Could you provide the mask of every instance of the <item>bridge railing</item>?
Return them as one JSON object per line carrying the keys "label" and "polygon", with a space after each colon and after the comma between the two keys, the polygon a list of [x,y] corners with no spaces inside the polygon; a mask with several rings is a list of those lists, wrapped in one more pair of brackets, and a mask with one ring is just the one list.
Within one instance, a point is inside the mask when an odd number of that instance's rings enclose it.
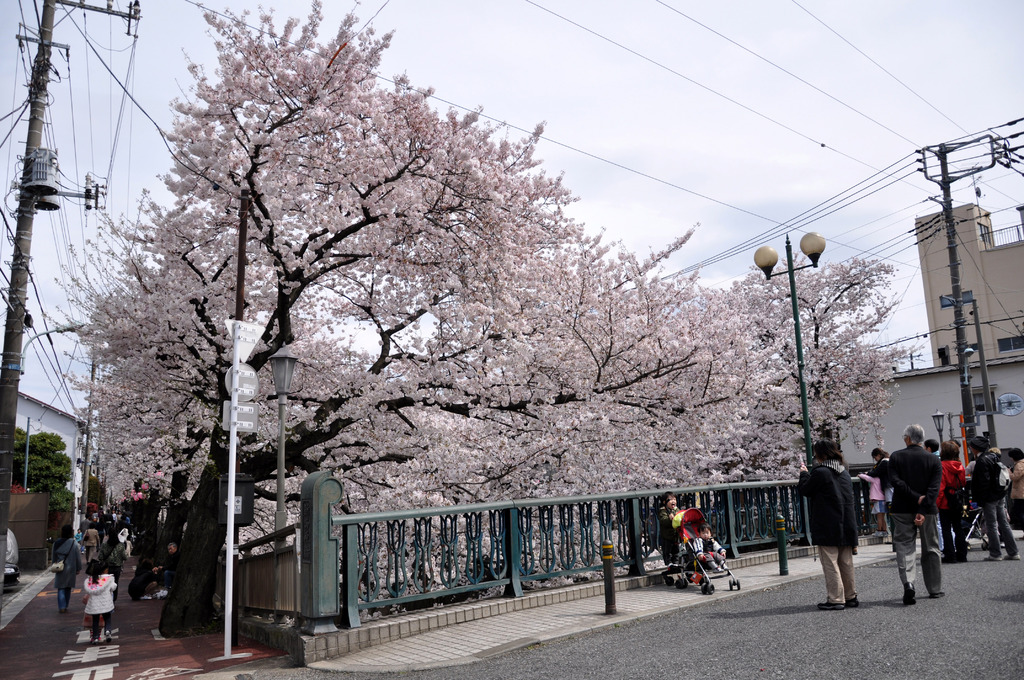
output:
{"label": "bridge railing", "polygon": [[[300,581],[302,628],[311,634],[335,630],[335,620],[344,628],[355,628],[368,610],[384,611],[436,605],[472,595],[518,597],[527,589],[560,584],[602,569],[601,543],[608,540],[613,544],[615,566],[632,574],[644,574],[652,563],[660,562],[660,527],[657,516],[658,498],[666,489],[557,498],[532,499],[351,515],[333,515],[330,508],[341,499],[341,484],[325,472],[311,474],[303,484],[301,531]],[[806,508],[792,480],[667,489],[678,495],[680,508],[700,507],[721,544],[732,554],[775,544],[775,516],[783,515],[790,538],[804,538],[807,524]],[[871,526],[860,484],[855,480],[857,512],[863,529]]]}
{"label": "bridge railing", "polygon": [[[285,615],[317,622],[330,629],[338,616],[343,627],[358,627],[361,612],[438,604],[472,593],[518,597],[527,589],[561,583],[602,568],[599,548],[605,539],[613,543],[616,566],[635,574],[645,574],[651,562],[660,562],[660,525],[657,519],[658,499],[667,489],[559,498],[535,499],[378,513],[331,515],[330,498],[320,499],[323,512],[312,512],[318,493],[310,492],[303,502],[307,551],[302,561],[307,566],[301,578],[296,545],[288,543],[295,526],[242,545],[240,582],[243,612],[273,615],[279,622]],[[733,556],[743,551],[775,544],[775,516],[783,515],[790,538],[805,537],[806,511],[793,481],[674,488],[680,508],[699,507],[719,540]],[[854,479],[855,499],[861,530],[868,533],[874,526],[865,485]],[[316,473],[311,489],[318,484],[339,484],[325,473]]]}

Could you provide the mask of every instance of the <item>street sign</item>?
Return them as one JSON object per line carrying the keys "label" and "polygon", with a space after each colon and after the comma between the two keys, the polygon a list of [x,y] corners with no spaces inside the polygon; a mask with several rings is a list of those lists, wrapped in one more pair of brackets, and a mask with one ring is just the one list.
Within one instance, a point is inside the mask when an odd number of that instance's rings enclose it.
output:
{"label": "street sign", "polygon": [[[258,393],[259,383],[256,371],[249,365],[241,362],[238,367],[238,395],[237,400],[240,402],[248,402],[253,400]],[[224,377],[224,382],[226,390],[230,393],[231,389],[231,371],[229,370]]]}
{"label": "street sign", "polygon": [[243,362],[248,359],[252,351],[258,342],[263,332],[263,326],[257,324],[237,321],[233,319],[227,319],[226,324],[229,337],[234,337],[234,325],[239,324],[238,349],[239,362]]}
{"label": "street sign", "polygon": [[[236,431],[253,433],[256,432],[258,419],[258,404],[244,403],[239,403],[236,408]],[[229,431],[231,423],[231,401],[224,401],[222,412],[222,428]]]}

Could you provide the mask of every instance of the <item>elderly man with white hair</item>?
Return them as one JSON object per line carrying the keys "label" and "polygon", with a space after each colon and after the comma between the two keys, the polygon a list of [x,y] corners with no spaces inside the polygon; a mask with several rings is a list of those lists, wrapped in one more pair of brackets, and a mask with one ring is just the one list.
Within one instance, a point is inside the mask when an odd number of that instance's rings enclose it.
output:
{"label": "elderly man with white hair", "polygon": [[889,465],[889,478],[894,491],[889,513],[893,521],[893,543],[900,578],[904,587],[903,604],[912,606],[916,601],[915,580],[916,534],[920,532],[922,569],[925,585],[930,597],[934,599],[945,596],[942,590],[941,557],[937,519],[937,500],[941,482],[941,464],[938,457],[926,451],[922,445],[926,436],[921,425],[915,424],[907,427],[903,434],[906,447],[891,454]]}

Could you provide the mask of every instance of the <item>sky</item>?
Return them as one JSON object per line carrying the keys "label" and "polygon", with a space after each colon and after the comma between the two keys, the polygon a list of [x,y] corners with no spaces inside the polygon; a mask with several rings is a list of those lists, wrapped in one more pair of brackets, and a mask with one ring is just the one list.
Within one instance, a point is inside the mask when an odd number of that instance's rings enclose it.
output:
{"label": "sky", "polygon": [[[890,292],[900,303],[891,323],[873,342],[890,343],[928,331],[912,224],[915,217],[936,212],[939,187],[915,171],[917,150],[985,134],[1008,135],[1024,130],[1024,124],[1003,125],[1024,116],[1020,66],[1024,61],[1024,4],[1016,0],[862,0],[852,4],[823,0],[733,0],[729,2],[561,0],[327,0],[321,38],[326,43],[345,13],[353,10],[366,30],[394,34],[377,75],[386,88],[398,73],[420,88],[432,88],[437,109],[477,110],[518,139],[545,123],[537,154],[550,174],[559,174],[578,199],[570,213],[590,230],[643,255],[696,226],[690,242],[667,263],[666,274],[699,268],[703,283],[726,286],[750,272],[754,250],[765,243],[783,252],[786,232],[796,244],[805,231],[818,231],[829,241],[822,263],[866,256],[883,258],[897,268]],[[59,5],[53,41],[62,45],[54,54],[46,133],[47,145],[57,150],[66,191],[81,191],[87,172],[104,179],[106,212],[134,220],[144,190],[166,205],[172,202],[159,179],[172,165],[157,128],[171,129],[170,100],[190,96],[189,59],[213,71],[215,50],[201,9],[259,12],[260,4],[249,0],[142,0],[137,37],[127,35],[124,19]],[[96,211],[84,211],[80,199],[64,198],[61,210],[36,215],[29,306],[39,332],[82,317],[62,292],[80,273],[79,257],[96,226]],[[31,35],[42,0],[9,0],[0,6],[0,116],[1,153],[6,223],[14,230],[19,160],[24,150],[28,116],[21,112],[34,43],[19,43],[12,34]],[[61,373],[89,374],[88,359],[72,332],[35,339],[26,355],[21,391],[66,411],[85,405],[84,395],[65,386]],[[1017,172],[997,166],[953,185],[954,204],[977,201],[991,213],[995,229],[1021,223],[1016,207],[1024,203],[1024,165]],[[308,15],[310,1],[269,2],[279,20]],[[0,239],[0,266],[9,277],[10,239]],[[926,349],[915,365],[928,365]]]}

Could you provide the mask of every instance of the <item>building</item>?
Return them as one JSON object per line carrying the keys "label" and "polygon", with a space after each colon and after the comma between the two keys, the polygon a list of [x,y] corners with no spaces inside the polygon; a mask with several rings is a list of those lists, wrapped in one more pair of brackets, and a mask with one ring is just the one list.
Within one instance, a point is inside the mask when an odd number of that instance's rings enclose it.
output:
{"label": "building", "polygon": [[[951,438],[963,440],[959,425],[961,409],[958,368],[954,365],[939,366],[897,373],[893,388],[897,393],[893,405],[882,419],[884,427],[882,448],[890,452],[904,447],[902,433],[907,425],[915,423],[924,426],[927,437],[939,439],[940,434],[934,426],[932,415],[939,413],[943,415],[942,439],[951,439],[950,424],[954,425]],[[989,384],[994,404],[1003,401],[1003,414],[993,415],[997,445],[1003,449],[1013,446],[1024,449],[1024,416],[1022,398],[1024,394],[1024,355],[988,361]],[[850,457],[853,462],[870,462],[870,444],[866,451],[856,450]],[[977,433],[991,437],[986,416],[977,416]],[[976,375],[971,385],[978,385],[975,402],[981,400],[980,381]],[[977,411],[983,411],[983,407],[976,403]]]}
{"label": "building", "polygon": [[[1024,206],[1018,208],[1020,223],[994,230],[990,213],[972,203],[954,208],[962,292],[967,329],[967,342],[976,349],[978,340],[972,312],[972,300],[976,302],[979,316],[980,336],[987,361],[1024,355],[1024,288],[1021,268],[1024,263]],[[918,218],[915,223],[924,290],[933,366],[957,365],[948,244],[944,216],[941,212]],[[976,364],[979,358],[975,354],[971,359]]]}
{"label": "building", "polygon": [[[26,430],[32,435],[42,432],[50,432],[59,435],[66,445],[65,453],[72,461],[72,473],[73,479],[69,481],[67,488],[74,493],[76,518],[82,491],[82,466],[76,464],[82,456],[81,449],[84,443],[85,421],[35,398],[19,392],[18,399],[16,426]],[[13,480],[20,484],[21,480]]]}

